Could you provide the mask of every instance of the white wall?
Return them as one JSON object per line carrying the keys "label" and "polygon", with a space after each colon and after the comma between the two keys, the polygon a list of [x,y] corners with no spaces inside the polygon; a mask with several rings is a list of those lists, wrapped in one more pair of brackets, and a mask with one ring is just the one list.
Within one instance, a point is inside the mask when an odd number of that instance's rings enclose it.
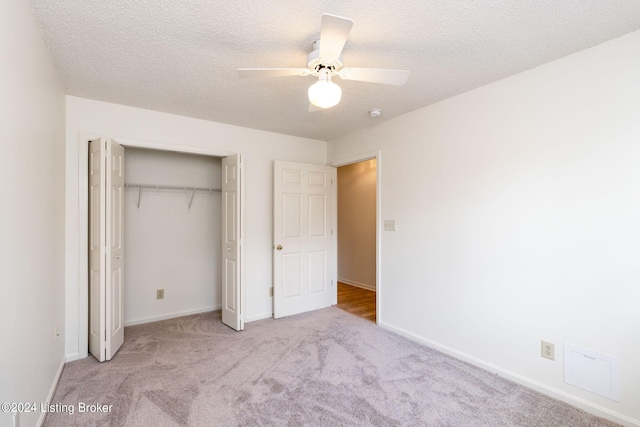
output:
{"label": "white wall", "polygon": [[[579,404],[587,402],[593,412],[603,411],[629,424],[640,424],[640,285],[640,31],[329,142],[329,161],[334,162],[359,153],[382,149],[381,185],[382,219],[397,219],[397,231],[382,233],[381,324],[446,351]],[[622,402],[615,402],[563,383],[562,362],[564,342],[619,356],[622,362]],[[540,339],[556,343],[556,361],[549,361],[540,357]]]}
{"label": "white wall", "polygon": [[368,160],[339,167],[337,171],[338,227],[338,281],[373,290],[376,290],[376,159]]}
{"label": "white wall", "polygon": [[[125,325],[144,323],[193,313],[213,310],[221,308],[221,193],[196,191],[189,209],[191,193],[180,190],[142,190],[138,207],[139,190],[134,187],[125,190],[125,292],[124,307]],[[211,188],[221,188],[221,158],[143,149],[125,148],[125,181],[129,183]],[[156,289],[165,289],[164,299],[156,299]]]}
{"label": "white wall", "polygon": [[[8,0],[0,2],[0,157],[4,161],[0,173],[0,268],[2,272],[0,306],[0,334],[3,343],[0,355],[0,402],[45,402],[61,369],[64,355],[64,164],[64,140],[65,102],[64,93],[28,3],[22,0]],[[23,426],[35,426],[41,413],[23,413],[20,418]],[[11,425],[11,415],[0,411],[0,425]],[[55,328],[62,332],[56,341],[54,335]]]}
{"label": "white wall", "polygon": [[272,285],[272,173],[274,159],[321,164],[326,164],[326,142],[262,131],[85,99],[67,96],[67,195],[66,206],[67,232],[66,236],[67,272],[66,295],[67,337],[66,353],[69,360],[86,356],[86,348],[79,346],[80,336],[86,336],[86,313],[81,310],[86,301],[80,300],[79,277],[86,277],[86,263],[80,256],[80,248],[86,246],[79,240],[81,223],[80,208],[78,204],[79,190],[79,135],[97,135],[114,137],[122,141],[129,139],[157,142],[183,151],[214,150],[223,155],[237,153],[243,154],[245,158],[245,245],[244,249],[245,297],[246,321],[272,316],[272,299],[269,295],[269,289]]}

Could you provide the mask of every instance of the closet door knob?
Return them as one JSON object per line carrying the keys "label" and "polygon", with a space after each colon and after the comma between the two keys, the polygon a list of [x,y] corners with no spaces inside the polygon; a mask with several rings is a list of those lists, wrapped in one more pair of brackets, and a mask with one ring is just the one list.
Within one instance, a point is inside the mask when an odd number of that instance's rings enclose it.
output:
{"label": "closet door knob", "polygon": [[282,245],[277,245],[276,248],[276,250],[281,250],[283,249]]}

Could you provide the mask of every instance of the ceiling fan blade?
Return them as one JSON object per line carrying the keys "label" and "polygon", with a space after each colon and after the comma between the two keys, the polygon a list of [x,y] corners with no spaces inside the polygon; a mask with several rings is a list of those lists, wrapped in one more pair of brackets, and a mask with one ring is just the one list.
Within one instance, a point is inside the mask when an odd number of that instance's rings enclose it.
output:
{"label": "ceiling fan blade", "polygon": [[411,71],[407,70],[384,69],[370,68],[358,68],[344,67],[339,72],[339,77],[345,80],[351,80],[375,83],[401,86],[405,84]]}
{"label": "ceiling fan blade", "polygon": [[345,43],[354,22],[350,19],[328,14],[322,14],[320,39],[319,56],[322,60],[329,63],[339,59]]}
{"label": "ceiling fan blade", "polygon": [[239,77],[267,77],[290,76],[305,76],[310,74],[309,69],[305,68],[240,68],[236,70]]}

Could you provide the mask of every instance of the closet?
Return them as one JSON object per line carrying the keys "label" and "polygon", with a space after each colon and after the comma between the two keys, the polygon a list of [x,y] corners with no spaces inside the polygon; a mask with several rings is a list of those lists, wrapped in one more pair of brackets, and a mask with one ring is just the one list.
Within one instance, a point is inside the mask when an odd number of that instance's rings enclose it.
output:
{"label": "closet", "polygon": [[[125,260],[124,317],[125,326],[150,322],[178,316],[221,309],[221,159],[214,157],[136,148],[125,148],[125,177],[124,256]],[[163,293],[163,298],[158,300],[158,293]]]}
{"label": "closet", "polygon": [[242,242],[243,217],[242,200],[243,175],[241,154],[218,157],[149,149],[145,147],[125,146],[107,137],[88,141],[88,328],[88,349],[100,361],[110,360],[124,343],[124,326],[151,322],[185,315],[222,309],[222,322],[238,331],[243,329]]}

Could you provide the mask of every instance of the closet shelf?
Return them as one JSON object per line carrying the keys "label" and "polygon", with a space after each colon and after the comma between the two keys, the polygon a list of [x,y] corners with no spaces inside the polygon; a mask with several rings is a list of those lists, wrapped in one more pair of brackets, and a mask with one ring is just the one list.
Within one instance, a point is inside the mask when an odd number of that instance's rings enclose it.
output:
{"label": "closet shelf", "polygon": [[194,187],[186,186],[177,186],[161,185],[145,184],[129,183],[125,183],[125,187],[130,188],[138,188],[164,190],[173,190],[196,191],[219,192],[222,190],[219,188]]}
{"label": "closet shelf", "polygon": [[188,209],[190,210],[193,200],[194,195],[196,191],[213,192],[221,192],[220,188],[193,187],[183,186],[157,185],[149,184],[125,183],[125,188],[138,188],[138,199],[137,208],[139,209],[140,205],[141,193],[142,189],[170,190],[181,190],[186,192],[191,191],[191,195],[188,202]]}

